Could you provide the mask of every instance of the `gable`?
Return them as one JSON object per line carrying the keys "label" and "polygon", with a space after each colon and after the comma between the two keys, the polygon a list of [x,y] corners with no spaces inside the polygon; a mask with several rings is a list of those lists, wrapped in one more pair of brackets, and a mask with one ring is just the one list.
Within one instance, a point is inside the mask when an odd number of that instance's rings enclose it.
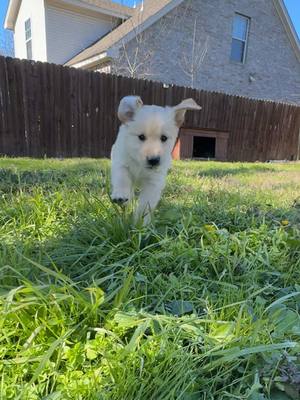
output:
{"label": "gable", "polygon": [[284,3],[283,0],[273,0],[274,5],[283,25],[287,34],[291,44],[300,63],[300,42],[299,38],[292,21]]}
{"label": "gable", "polygon": [[70,58],[87,47],[100,37],[108,33],[116,24],[118,20],[117,19],[109,18],[102,14],[92,14],[92,15],[80,13],[72,10],[56,7],[49,3],[45,9],[45,16],[47,35],[46,34],[47,46],[47,54],[48,62],[59,64],[63,64]]}
{"label": "gable", "polygon": [[[66,8],[77,8],[77,10],[88,10],[91,12],[95,12],[112,17],[118,18],[125,19],[132,16],[132,9],[128,7],[115,3],[109,0],[52,0],[53,5],[62,6]],[[5,29],[14,30],[15,25],[18,14],[22,1],[23,0],[9,0],[8,7],[4,24]]]}

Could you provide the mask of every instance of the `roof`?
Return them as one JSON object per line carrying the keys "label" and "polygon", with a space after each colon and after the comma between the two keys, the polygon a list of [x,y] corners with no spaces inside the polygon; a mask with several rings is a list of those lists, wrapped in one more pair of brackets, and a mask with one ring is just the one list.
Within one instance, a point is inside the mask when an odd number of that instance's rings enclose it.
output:
{"label": "roof", "polygon": [[133,16],[104,37],[91,46],[87,48],[67,62],[65,65],[70,66],[75,65],[100,54],[104,52],[122,40],[131,40],[136,35],[137,29],[141,32],[150,26],[160,18],[181,3],[184,0],[144,0],[144,4],[135,9]]}
{"label": "roof", "polygon": [[[110,0],[54,0],[59,3],[63,3],[66,5],[74,5],[78,7],[86,7],[110,16],[114,16],[118,18],[127,18],[133,16],[134,9],[115,3]],[[14,30],[15,24],[22,1],[23,0],[9,0],[9,2],[4,25],[5,29]]]}
{"label": "roof", "polygon": [[[122,40],[126,42],[134,37],[137,31],[137,27],[139,33],[146,29],[176,6],[180,4],[183,0],[144,0],[143,11],[141,13],[141,7],[135,9],[133,16],[126,21],[113,31],[90,46],[68,61],[65,65],[70,66],[77,66],[79,67],[90,63],[90,61],[104,59],[106,58],[100,55],[107,51]],[[300,63],[300,42],[283,0],[273,0],[274,5],[283,24],[292,46]]]}

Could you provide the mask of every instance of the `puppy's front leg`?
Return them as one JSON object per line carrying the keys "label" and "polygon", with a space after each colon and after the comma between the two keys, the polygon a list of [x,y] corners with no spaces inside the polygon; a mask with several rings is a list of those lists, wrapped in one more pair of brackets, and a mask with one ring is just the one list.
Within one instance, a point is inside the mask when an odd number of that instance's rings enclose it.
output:
{"label": "puppy's front leg", "polygon": [[135,213],[135,221],[136,221],[143,217],[144,221],[144,225],[150,224],[151,218],[151,212],[153,212],[157,205],[160,199],[162,191],[164,187],[164,181],[159,181],[157,182],[145,182],[141,190],[139,198],[139,203],[137,209]]}
{"label": "puppy's front leg", "polygon": [[119,165],[115,165],[113,162],[112,166],[111,177],[112,189],[112,193],[111,195],[112,201],[121,204],[125,203],[131,199],[133,190],[132,183],[128,170],[126,167]]}

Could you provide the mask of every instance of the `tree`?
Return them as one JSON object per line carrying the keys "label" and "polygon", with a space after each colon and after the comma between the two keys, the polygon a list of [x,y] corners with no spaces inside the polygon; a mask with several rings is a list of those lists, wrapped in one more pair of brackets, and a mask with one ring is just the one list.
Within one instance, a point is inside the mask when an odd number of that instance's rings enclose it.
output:
{"label": "tree", "polygon": [[134,38],[127,43],[123,39],[118,50],[118,56],[114,60],[113,68],[116,73],[134,78],[140,78],[145,79],[151,75],[152,70],[151,66],[155,50],[155,48],[149,44],[149,40],[147,40],[147,34],[140,29],[144,18],[144,4],[142,2],[137,11],[137,19],[133,23],[130,19],[127,24],[132,23],[131,27],[134,33]]}
{"label": "tree", "polygon": [[134,78],[140,78],[145,79],[151,75],[152,70],[151,66],[154,53],[154,49],[148,46],[143,32],[137,32],[134,39],[130,43],[126,44],[123,40],[121,46],[119,50],[119,55],[114,63],[114,69],[116,73]]}
{"label": "tree", "polygon": [[189,79],[189,85],[193,88],[195,87],[195,83],[197,80],[198,75],[205,58],[208,51],[209,38],[207,35],[204,42],[199,41],[197,37],[197,17],[194,21],[193,33],[193,37],[191,45],[191,48],[183,52],[183,57],[181,63],[181,68],[184,73]]}
{"label": "tree", "polygon": [[[181,26],[189,26],[193,10],[191,8],[191,2],[187,2],[186,6],[177,10],[172,19],[168,18],[161,18],[155,25],[155,29],[142,31],[142,25],[144,18],[144,6],[143,2],[137,7],[135,22],[131,19],[125,22],[125,24],[132,24],[131,28],[134,33],[134,37],[128,42],[122,40],[115,54],[112,64],[112,71],[118,74],[128,76],[134,78],[155,78],[157,69],[156,63],[158,62],[159,56],[159,51],[166,51],[160,46],[164,43],[168,43],[168,39],[174,34],[174,28]],[[197,80],[198,74],[203,63],[208,50],[208,36],[203,35],[203,32],[199,32],[197,25],[197,18],[195,18],[192,39],[188,48],[183,51],[178,62],[180,68],[186,76],[188,80],[188,85],[194,87]],[[174,46],[180,49],[180,43],[174,43]],[[199,36],[206,39],[204,40],[199,40]]]}
{"label": "tree", "polygon": [[181,23],[185,15],[177,13],[172,22],[172,26],[170,26],[170,21],[163,18],[158,21],[155,25],[155,31],[151,30],[142,31],[142,25],[144,18],[144,3],[143,0],[137,8],[137,17],[133,23],[131,19],[125,23],[132,23],[132,30],[134,33],[134,38],[127,42],[123,40],[121,42],[116,56],[113,61],[113,72],[134,78],[138,78],[145,79],[150,77],[155,78],[155,72],[154,64],[156,61],[155,57],[159,49],[161,43],[167,39],[172,33],[172,27]]}

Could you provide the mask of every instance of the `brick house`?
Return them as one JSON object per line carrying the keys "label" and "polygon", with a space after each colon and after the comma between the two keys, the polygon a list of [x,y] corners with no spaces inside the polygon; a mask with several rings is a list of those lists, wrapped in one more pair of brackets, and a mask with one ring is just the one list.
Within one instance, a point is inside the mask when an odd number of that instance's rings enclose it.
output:
{"label": "brick house", "polygon": [[[136,9],[133,15],[110,33],[68,61],[66,65],[109,72],[138,77],[144,77],[166,83],[205,89],[211,91],[219,91],[251,97],[300,104],[300,48],[299,39],[282,0],[144,0],[143,5]],[[195,60],[195,65],[191,65],[191,60]]]}

